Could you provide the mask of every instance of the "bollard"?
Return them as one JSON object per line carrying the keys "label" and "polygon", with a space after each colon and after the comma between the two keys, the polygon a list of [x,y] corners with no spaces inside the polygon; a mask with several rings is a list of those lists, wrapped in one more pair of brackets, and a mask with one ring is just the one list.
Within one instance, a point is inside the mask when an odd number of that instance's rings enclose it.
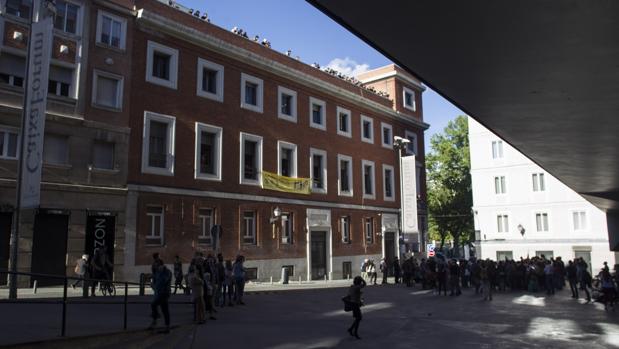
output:
{"label": "bollard", "polygon": [[273,285],[273,277],[271,276],[270,280],[270,284]]}
{"label": "bollard", "polygon": [[302,282],[301,276],[299,276],[299,284],[303,283]]}
{"label": "bollard", "polygon": [[347,276],[347,277],[349,281],[351,276],[349,273]]}
{"label": "bollard", "polygon": [[324,278],[325,282],[327,282],[327,275],[325,275]]}
{"label": "bollard", "polygon": [[33,294],[36,294],[37,292],[37,280],[34,280],[33,285]]}

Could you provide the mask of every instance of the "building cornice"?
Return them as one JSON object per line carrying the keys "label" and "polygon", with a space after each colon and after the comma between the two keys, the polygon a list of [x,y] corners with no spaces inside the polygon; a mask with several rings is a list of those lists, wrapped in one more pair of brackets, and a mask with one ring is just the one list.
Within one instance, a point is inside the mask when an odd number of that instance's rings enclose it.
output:
{"label": "building cornice", "polygon": [[579,243],[580,244],[608,244],[608,239],[599,238],[595,239],[585,238],[580,239],[576,238],[571,239],[567,238],[563,238],[533,239],[525,238],[527,239],[492,239],[477,241],[482,245],[527,245],[534,244],[539,245],[560,243],[569,244]]}
{"label": "building cornice", "polygon": [[93,0],[93,3],[97,5],[105,8],[110,9],[128,16],[136,16],[137,12],[134,10],[132,10],[104,0]]}
{"label": "building cornice", "polygon": [[136,17],[138,22],[144,25],[176,38],[207,48],[223,55],[296,82],[306,86],[343,99],[354,105],[359,105],[374,112],[424,130],[429,129],[429,124],[406,116],[388,107],[336,86],[318,78],[258,54],[234,45],[228,42],[205,33],[144,9],[138,9]]}
{"label": "building cornice", "polygon": [[176,195],[181,195],[222,199],[259,202],[285,204],[298,205],[310,207],[318,207],[340,209],[347,209],[373,211],[392,213],[398,213],[399,209],[395,208],[352,204],[344,204],[335,202],[295,199],[286,198],[271,196],[234,193],[226,192],[197,190],[178,188],[156,186],[129,184],[128,187],[129,191]]}
{"label": "building cornice", "polygon": [[360,81],[365,84],[393,77],[400,79],[410,84],[420,91],[425,91],[427,88],[420,83],[394,70],[389,72],[359,80]]}

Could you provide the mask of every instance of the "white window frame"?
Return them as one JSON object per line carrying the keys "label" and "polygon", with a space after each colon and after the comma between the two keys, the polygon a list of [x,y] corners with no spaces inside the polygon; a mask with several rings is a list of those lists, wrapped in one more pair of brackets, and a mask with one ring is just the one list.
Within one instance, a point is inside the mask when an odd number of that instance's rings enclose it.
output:
{"label": "white window frame", "polygon": [[[495,195],[506,195],[507,193],[507,183],[506,176],[504,175],[497,175],[493,176],[493,181],[494,191]],[[497,178],[498,180],[499,187],[497,187]],[[499,189],[498,193],[497,189]]]}
{"label": "white window frame", "polygon": [[[294,212],[283,212],[281,215],[281,244],[294,244]],[[290,228],[289,234],[286,234],[286,229],[288,223]],[[286,217],[286,219],[283,218]]]}
{"label": "white window frame", "polygon": [[[336,109],[337,129],[337,134],[343,136],[350,138],[352,138],[352,114],[350,110],[339,106],[338,105]],[[344,132],[340,130],[341,123],[340,120],[340,114],[342,113],[348,115],[347,120],[347,132]]]}
{"label": "white window frame", "polygon": [[[393,137],[394,139],[393,132],[393,126],[384,122],[381,122],[381,140],[382,147],[389,149],[393,149]],[[384,133],[385,129],[389,129],[389,135],[388,139],[384,139]]]}
{"label": "white window frame", "polygon": [[[196,122],[195,127],[195,151],[194,174],[194,178],[198,179],[216,181],[221,181],[222,167],[222,147],[223,129],[220,127],[203,123]],[[200,150],[201,138],[203,130],[204,131],[215,134],[215,147],[216,145],[215,154],[215,174],[202,173],[200,170],[200,159],[201,155]]]}
{"label": "white window frame", "polygon": [[[351,217],[349,216],[341,216],[339,220],[341,236],[341,239],[343,243],[351,243],[351,234],[350,230],[351,226]],[[348,228],[346,233],[345,225],[345,221]]]}
{"label": "white window frame", "polygon": [[[154,241],[152,240],[159,239],[160,243],[158,244],[163,245],[164,239],[164,230],[165,208],[162,206],[151,205],[153,206],[147,206],[146,213],[147,216],[150,221],[151,229],[148,233],[146,239],[147,245],[155,245],[149,242],[149,240]],[[160,216],[160,235],[158,236],[153,234],[152,228],[154,228],[154,224],[155,216]],[[161,209],[161,213],[152,213],[148,212],[148,207],[153,208],[157,208]]]}
{"label": "white window frame", "polygon": [[[361,140],[366,143],[374,144],[374,127],[373,118],[370,117],[365,115],[361,115],[360,122],[360,132]],[[370,123],[370,137],[365,138],[364,131],[364,122],[367,122],[366,121]]]}
{"label": "white window frame", "polygon": [[[572,228],[574,232],[581,232],[588,231],[588,210],[573,210],[571,211],[572,221]],[[577,227],[575,223],[575,215],[578,215],[578,222],[579,226]],[[583,214],[584,216],[584,221],[583,218]]]}
{"label": "white window frame", "polygon": [[[309,122],[311,127],[325,131],[326,129],[327,118],[326,109],[326,102],[322,100],[318,99],[314,97],[309,97]],[[322,124],[315,123],[313,119],[313,105],[321,105],[321,116]]]}
{"label": "white window frame", "polygon": [[497,159],[502,159],[504,156],[504,152],[503,141],[501,140],[493,140],[491,143],[492,158],[496,160]]}
{"label": "white window frame", "polygon": [[[416,111],[416,95],[415,91],[411,89],[404,86],[403,87],[403,92],[402,96],[403,102],[403,107],[410,110],[414,112]],[[412,106],[407,105],[406,102],[406,94],[409,93],[412,95],[412,102],[413,102]]]}
{"label": "white window frame", "polygon": [[412,131],[406,129],[405,133],[404,138],[408,139],[411,142],[408,144],[412,144],[413,148],[413,149],[412,153],[407,145],[406,149],[406,154],[409,155],[417,155],[418,153],[418,138],[416,133]]}
{"label": "white window frame", "polygon": [[[224,66],[204,59],[202,58],[198,58],[197,63],[197,72],[196,95],[202,97],[207,98],[215,101],[222,102],[224,101]],[[211,70],[217,71],[216,93],[212,93],[208,91],[202,90],[202,84],[204,72],[204,68],[207,68]]]}
{"label": "white window frame", "polygon": [[[362,192],[363,196],[361,196],[365,199],[375,199],[376,197],[376,182],[375,184],[376,177],[375,168],[375,164],[373,161],[367,160],[362,160],[361,173],[363,174],[361,175],[362,181]],[[365,167],[367,166],[371,166],[372,170],[371,184],[372,190],[372,194],[367,194],[365,190]]]}
{"label": "white window frame", "polygon": [[[9,127],[5,127],[3,126],[1,127],[0,128],[0,133],[4,133],[4,139],[7,141],[6,145],[3,150],[3,153],[0,153],[0,159],[7,160],[16,160],[19,158],[20,152],[20,134],[19,129]],[[16,152],[15,157],[11,157],[7,155],[8,153],[8,136],[9,132],[17,135],[16,142],[17,142],[16,147]]]}
{"label": "white window frame", "polygon": [[[262,186],[263,155],[263,137],[243,132],[240,132],[240,150],[239,163],[240,167],[239,176],[239,183],[247,185]],[[244,146],[246,140],[256,142],[257,144],[257,180],[248,179],[244,178]]]}
{"label": "white window frame", "polygon": [[[178,82],[178,73],[179,51],[170,47],[149,40],[147,44],[147,53],[146,76],[146,81],[158,85],[176,90]],[[170,55],[170,65],[169,69],[170,79],[166,80],[152,75],[152,71],[154,62],[154,55],[155,51]]]}
{"label": "white window frame", "polygon": [[[77,13],[75,33],[71,33],[66,31],[66,18],[65,16],[64,29],[59,29],[55,28],[55,20],[54,22],[53,31],[60,32],[66,35],[75,36],[80,36],[82,33],[82,21],[84,16],[83,14],[84,10],[84,6],[82,4],[75,1],[67,0],[62,0],[68,4],[72,4],[78,7],[78,11]],[[34,6],[35,0],[32,0],[31,11],[34,11]]]}
{"label": "white window frame", "polygon": [[[200,229],[201,231],[198,237],[198,243],[209,246],[212,245],[212,241],[211,230],[214,224],[215,214],[215,209],[210,207],[199,207],[198,210],[198,217],[200,224]],[[210,226],[205,230],[206,226],[205,222],[208,215],[202,214],[203,210],[210,210]],[[202,239],[202,241],[199,240]],[[207,241],[209,242],[204,242]]]}
{"label": "white window frame", "polygon": [[[542,211],[538,211],[533,214],[534,219],[534,225],[536,228],[536,232],[541,233],[546,233],[550,232],[550,215],[548,212]],[[541,218],[542,230],[539,230],[539,228],[537,225],[537,217],[539,214]],[[545,214],[546,216],[546,221],[544,222],[544,216]],[[545,225],[546,230],[542,229],[544,228],[544,223],[545,223],[546,227]]]}
{"label": "white window frame", "polygon": [[[97,22],[96,35],[96,43],[102,45],[116,49],[125,50],[126,48],[127,19],[122,17],[117,16],[105,11],[98,10]],[[109,18],[113,21],[120,22],[121,28],[119,47],[114,46],[100,41],[103,28],[103,18],[104,16]]]}
{"label": "white window frame", "polygon": [[[383,170],[383,195],[384,201],[395,201],[395,190],[396,192],[395,183],[395,177],[394,166],[383,164],[382,168]],[[391,175],[389,179],[391,187],[391,196],[387,196],[385,177],[386,170],[390,170],[391,171]]]}
{"label": "white window frame", "polygon": [[[141,172],[151,174],[170,176],[174,176],[175,154],[175,126],[176,118],[173,116],[155,113],[148,111],[144,111],[144,119],[142,143],[142,165]],[[149,148],[150,126],[150,121],[152,120],[169,124],[168,125],[168,136],[169,140],[168,145],[168,153],[166,161],[167,165],[165,169],[156,167],[149,166],[148,161]]]}
{"label": "white window frame", "polygon": [[326,151],[314,148],[310,148],[310,155],[309,178],[313,179],[313,159],[314,155],[320,155],[323,159],[322,164],[323,184],[323,188],[315,188],[312,181],[311,189],[313,193],[327,194],[328,189],[327,176],[328,172],[327,171],[327,153]]}
{"label": "white window frame", "polygon": [[[257,245],[257,241],[258,219],[258,215],[256,210],[243,210],[242,213],[242,218],[241,216],[243,227],[239,230],[241,230],[242,234],[245,226],[246,228],[247,220],[245,216],[245,213],[249,212],[253,213],[251,235],[243,234],[241,237],[241,241],[242,245]],[[245,238],[250,238],[254,241],[250,242],[245,242]]]}
{"label": "white window frame", "polygon": [[[259,113],[263,113],[264,84],[263,80],[245,73],[241,73],[241,100],[240,106],[245,109],[253,111]],[[245,101],[246,96],[245,87],[247,82],[252,83],[257,85],[256,90],[256,105],[248,104]]]}
{"label": "white window frame", "polygon": [[[92,106],[98,108],[117,111],[122,111],[123,106],[124,86],[124,77],[122,76],[99,70],[95,69],[93,71],[92,103]],[[98,82],[99,76],[105,77],[111,79],[117,80],[117,94],[116,98],[117,100],[117,106],[113,107],[108,106],[97,103]]]}
{"label": "white window frame", "polygon": [[[363,220],[363,231],[365,244],[373,244],[375,241],[374,235],[375,233],[375,226],[374,217],[364,217]],[[370,227],[370,229],[367,228]]]}
{"label": "white window frame", "polygon": [[[353,197],[354,193],[353,187],[353,160],[351,156],[341,154],[337,154],[338,168],[338,195],[341,196]],[[341,191],[341,164],[342,160],[348,162],[348,167],[349,191]]]}
{"label": "white window frame", "polygon": [[[497,212],[495,216],[495,225],[497,228],[497,233],[509,233],[509,213],[503,212]],[[499,217],[502,221],[500,222],[501,226],[499,228]]]}
{"label": "white window frame", "polygon": [[533,173],[532,176],[532,191],[535,192],[545,192],[546,190],[546,183],[545,179],[546,177],[544,173],[542,172],[538,172],[540,173]]}
{"label": "white window frame", "polygon": [[[292,122],[297,123],[297,92],[282,86],[278,86],[278,102],[277,106],[278,114],[278,118],[288,121]],[[284,94],[291,96],[291,115],[283,114],[281,109],[283,100],[281,95]]]}
{"label": "white window frame", "polygon": [[293,161],[291,170],[291,174],[290,178],[298,178],[298,160],[297,145],[295,144],[283,141],[278,141],[277,143],[278,149],[277,147],[278,171],[278,175],[282,176],[281,159],[283,154],[282,150],[284,149],[291,150],[292,161]]}

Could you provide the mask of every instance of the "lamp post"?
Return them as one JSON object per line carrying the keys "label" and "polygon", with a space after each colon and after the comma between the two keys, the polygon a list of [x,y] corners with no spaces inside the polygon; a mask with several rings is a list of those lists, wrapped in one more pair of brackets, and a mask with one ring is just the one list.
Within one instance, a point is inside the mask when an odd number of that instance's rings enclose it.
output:
{"label": "lamp post", "polygon": [[[398,245],[398,254],[400,251],[399,242],[399,238],[403,236],[404,216],[403,207],[403,181],[402,158],[402,150],[405,150],[410,142],[411,141],[407,139],[399,136],[394,136],[393,142],[393,146],[396,151],[398,155],[399,173],[400,199],[400,224],[399,235],[396,240]],[[399,258],[402,258],[401,254]]]}
{"label": "lamp post", "polygon": [[275,235],[276,229],[276,224],[279,220],[281,217],[281,210],[278,206],[276,207],[275,207],[272,213],[272,215],[270,219],[270,223],[272,224],[272,238],[275,239],[276,237],[276,233]]}

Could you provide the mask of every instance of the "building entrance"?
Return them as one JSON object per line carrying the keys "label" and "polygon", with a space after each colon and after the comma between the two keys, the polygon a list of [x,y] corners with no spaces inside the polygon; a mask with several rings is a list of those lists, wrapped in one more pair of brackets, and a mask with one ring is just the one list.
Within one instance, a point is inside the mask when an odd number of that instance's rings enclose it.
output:
{"label": "building entrance", "polygon": [[311,280],[319,280],[324,279],[327,274],[327,244],[326,237],[327,233],[324,231],[311,231]]}
{"label": "building entrance", "polygon": [[[34,226],[34,232],[32,250],[32,264],[31,269],[32,273],[48,274],[62,276],[66,276],[66,257],[69,216],[65,214],[53,214],[46,212],[41,212],[36,215]],[[38,286],[42,286],[59,285],[63,284],[63,280],[37,277],[32,277],[31,284],[36,278]]]}
{"label": "building entrance", "polygon": [[[6,270],[8,269],[10,250],[10,240],[12,221],[12,213],[0,213],[0,270]],[[0,285],[7,285],[7,274],[0,273]]]}

